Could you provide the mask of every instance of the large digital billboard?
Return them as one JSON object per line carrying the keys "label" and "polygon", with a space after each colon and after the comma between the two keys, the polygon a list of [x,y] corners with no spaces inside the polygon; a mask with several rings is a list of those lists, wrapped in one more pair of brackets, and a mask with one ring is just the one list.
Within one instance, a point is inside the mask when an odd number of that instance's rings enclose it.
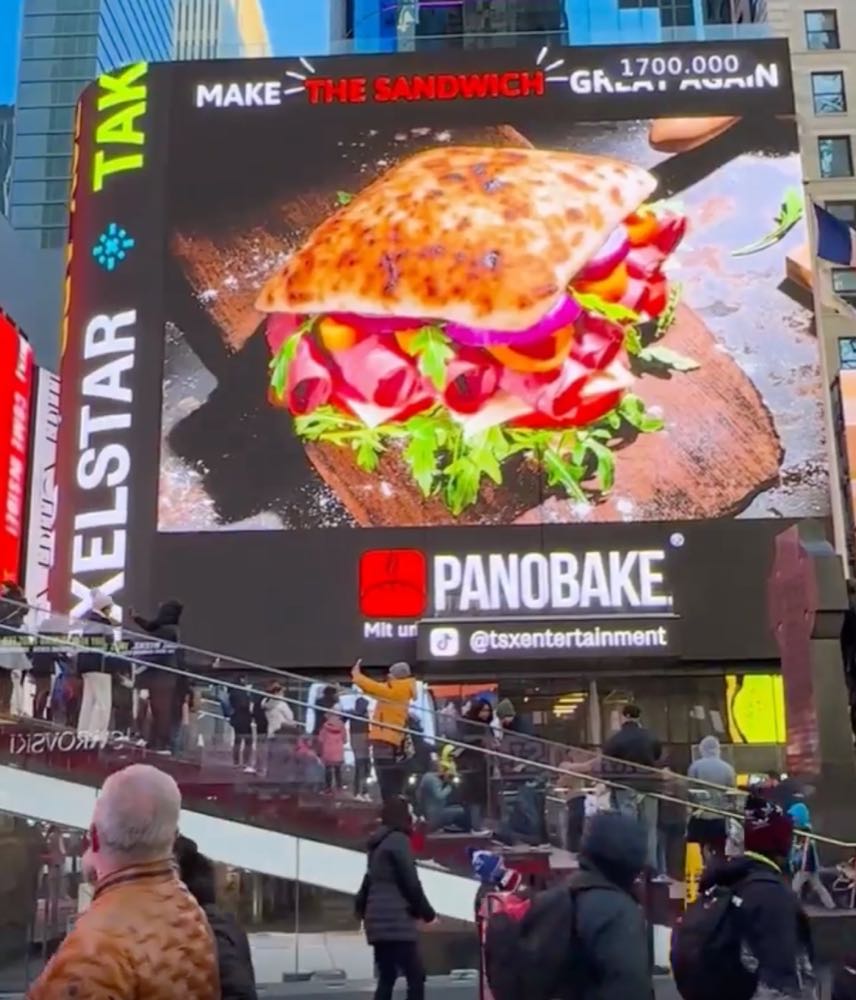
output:
{"label": "large digital billboard", "polygon": [[[178,587],[188,603],[226,610],[216,576],[240,575],[230,606],[245,623],[244,647],[292,663],[339,663],[350,651],[415,652],[419,620],[440,616],[615,613],[683,615],[684,595],[664,605],[643,568],[700,557],[705,522],[754,524],[767,541],[782,520],[829,515],[818,357],[806,291],[792,280],[806,234],[787,45],[770,41],[597,49],[522,48],[517,50],[138,66],[100,78],[81,104],[62,409],[69,449],[60,449],[59,602],[75,606],[95,584],[139,601]],[[523,639],[542,656],[583,642],[562,628],[553,639]],[[308,627],[307,614],[329,598],[334,607],[329,635]],[[199,634],[234,649],[223,622],[209,621]],[[654,648],[672,653],[681,642],[660,625]],[[282,635],[258,637],[272,613]],[[438,650],[443,628],[419,643]],[[517,651],[507,637],[496,656]]]}

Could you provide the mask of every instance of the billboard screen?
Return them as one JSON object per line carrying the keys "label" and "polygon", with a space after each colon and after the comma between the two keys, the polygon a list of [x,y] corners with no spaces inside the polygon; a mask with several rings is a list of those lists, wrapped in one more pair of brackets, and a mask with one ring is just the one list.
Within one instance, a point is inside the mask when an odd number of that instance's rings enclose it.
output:
{"label": "billboard screen", "polygon": [[0,528],[0,580],[19,580],[23,547],[29,460],[29,446],[34,366],[32,350],[27,340],[8,316],[0,310],[0,508],[3,512],[2,528]]}
{"label": "billboard screen", "polygon": [[54,557],[54,536],[57,502],[56,464],[60,420],[59,415],[59,378],[49,371],[39,368],[36,373],[35,386],[35,400],[30,457],[26,567],[24,575],[25,592],[29,603],[37,608],[48,608],[50,603],[49,576]]}
{"label": "billboard screen", "polygon": [[[473,614],[519,613],[509,581],[516,571],[533,613],[600,613],[605,607],[588,554],[621,560],[650,547],[677,566],[676,534],[693,548],[703,522],[752,523],[768,539],[783,519],[828,516],[818,356],[805,289],[792,281],[805,239],[800,166],[786,43],[767,42],[594,49],[553,48],[130,67],[98,81],[83,97],[73,234],[68,342],[63,364],[63,427],[82,444],[61,452],[60,588],[78,604],[92,584],[148,599],[166,587],[212,605],[212,566],[240,568],[266,597],[239,601],[251,635],[264,626],[261,604],[289,609],[291,642],[242,639],[267,655],[336,663],[362,641],[390,651],[403,638],[415,652],[419,619],[448,613],[436,603],[437,559],[447,551],[505,558],[498,600],[464,601]],[[569,553],[592,600],[555,604],[555,583],[526,554]],[[318,580],[318,595],[339,595],[342,619],[327,638],[300,626]],[[233,648],[237,645],[212,623],[205,635]]]}

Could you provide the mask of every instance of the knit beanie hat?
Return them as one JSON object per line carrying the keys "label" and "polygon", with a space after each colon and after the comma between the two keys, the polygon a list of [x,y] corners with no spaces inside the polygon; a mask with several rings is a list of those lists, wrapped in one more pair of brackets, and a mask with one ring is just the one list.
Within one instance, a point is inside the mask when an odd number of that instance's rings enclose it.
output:
{"label": "knit beanie hat", "polygon": [[520,872],[506,868],[501,855],[485,850],[470,848],[469,852],[473,873],[484,886],[510,892],[516,891],[521,882]]}
{"label": "knit beanie hat", "polygon": [[408,663],[400,661],[393,664],[392,665],[389,670],[389,676],[393,679],[403,679],[411,677],[411,669]]}
{"label": "knit beanie hat", "polygon": [[773,859],[786,858],[790,855],[793,841],[793,820],[785,814],[779,806],[758,796],[751,795],[747,798],[744,813],[744,849]]}
{"label": "knit beanie hat", "polygon": [[496,717],[501,720],[514,717],[516,713],[512,702],[508,699],[500,701],[496,709]]}

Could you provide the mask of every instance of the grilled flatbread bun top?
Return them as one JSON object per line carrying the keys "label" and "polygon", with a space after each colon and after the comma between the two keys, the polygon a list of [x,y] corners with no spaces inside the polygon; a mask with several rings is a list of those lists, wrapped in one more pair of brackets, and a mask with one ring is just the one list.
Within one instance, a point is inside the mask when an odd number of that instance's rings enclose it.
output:
{"label": "grilled flatbread bun top", "polygon": [[424,151],[395,166],[320,225],[261,291],[255,305],[263,312],[309,313],[342,312],[451,321],[482,328],[524,330],[543,317],[579,270],[603,244],[614,228],[650,196],[657,180],[641,167],[608,158],[530,149],[447,147]]}

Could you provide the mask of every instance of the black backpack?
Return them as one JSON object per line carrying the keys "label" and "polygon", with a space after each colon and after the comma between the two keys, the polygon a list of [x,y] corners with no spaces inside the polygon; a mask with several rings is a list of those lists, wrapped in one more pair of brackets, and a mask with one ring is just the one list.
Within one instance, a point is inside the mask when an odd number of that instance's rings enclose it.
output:
{"label": "black backpack", "polygon": [[751,1000],[757,989],[757,973],[750,972],[741,960],[742,938],[740,890],[750,881],[767,880],[764,874],[749,876],[732,887],[712,886],[688,907],[673,929],[671,948],[671,961],[673,976],[680,996],[686,1000]]}
{"label": "black backpack", "polygon": [[568,885],[551,888],[537,895],[521,920],[515,912],[500,911],[489,917],[485,935],[484,955],[485,973],[494,1000],[573,1000],[585,981],[585,964],[576,930],[576,907],[578,894],[592,888],[622,891],[602,879],[582,873]]}

